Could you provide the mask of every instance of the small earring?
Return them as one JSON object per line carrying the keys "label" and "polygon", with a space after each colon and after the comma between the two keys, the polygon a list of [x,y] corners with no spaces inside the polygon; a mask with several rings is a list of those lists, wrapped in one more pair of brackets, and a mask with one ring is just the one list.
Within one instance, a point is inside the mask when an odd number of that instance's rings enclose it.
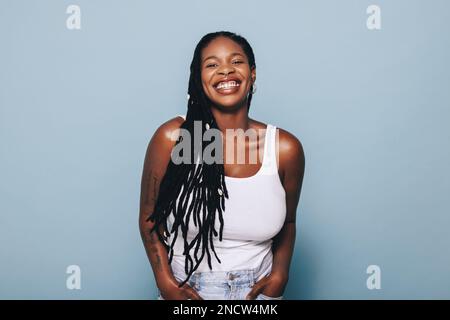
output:
{"label": "small earring", "polygon": [[252,94],[254,94],[256,92],[257,88],[255,83],[252,84],[253,89],[252,90]]}

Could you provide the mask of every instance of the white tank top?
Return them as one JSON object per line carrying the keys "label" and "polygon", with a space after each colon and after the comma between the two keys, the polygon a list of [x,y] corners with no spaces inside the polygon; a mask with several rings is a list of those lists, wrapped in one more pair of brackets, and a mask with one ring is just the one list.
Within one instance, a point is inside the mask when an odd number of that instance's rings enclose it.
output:
{"label": "white tank top", "polygon": [[[254,269],[257,280],[270,273],[272,266],[273,255],[271,249],[273,238],[282,229],[286,215],[286,194],[279,177],[275,150],[276,136],[276,127],[268,124],[266,129],[262,165],[258,172],[252,176],[243,178],[229,177],[225,176],[225,182],[227,187],[229,198],[225,198],[225,209],[223,213],[224,225],[222,242],[218,237],[214,237],[214,248],[221,262],[219,263],[210,247],[212,271],[231,271],[249,269]],[[185,258],[183,254],[184,244],[180,227],[174,246],[174,253],[171,265],[174,273],[184,280],[187,275],[184,270]],[[198,234],[198,228],[194,225],[192,215],[187,236],[189,242]],[[206,272],[211,271],[208,265],[206,254],[195,272]],[[174,218],[172,214],[168,218],[169,231],[172,227]],[[217,232],[220,228],[220,222],[217,215],[215,225]],[[173,239],[171,234],[167,243],[171,244]],[[194,261],[194,247],[190,253]]]}

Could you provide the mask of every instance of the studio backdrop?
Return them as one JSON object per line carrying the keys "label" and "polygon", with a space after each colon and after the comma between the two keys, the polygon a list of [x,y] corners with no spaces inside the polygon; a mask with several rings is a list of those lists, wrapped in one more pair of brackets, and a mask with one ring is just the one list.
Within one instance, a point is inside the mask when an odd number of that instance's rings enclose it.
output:
{"label": "studio backdrop", "polygon": [[139,234],[138,221],[141,173],[147,144],[158,126],[178,114],[186,114],[189,67],[195,46],[204,34],[225,29],[246,37],[255,51],[258,89],[253,98],[249,117],[273,124],[294,134],[302,142],[306,159],[305,173],[297,215],[297,239],[284,299],[450,299],[450,201],[450,89],[450,39],[449,35],[450,3],[444,0],[245,1],[112,1],[100,0],[46,1],[0,0],[0,299],[156,299],[155,280]]}

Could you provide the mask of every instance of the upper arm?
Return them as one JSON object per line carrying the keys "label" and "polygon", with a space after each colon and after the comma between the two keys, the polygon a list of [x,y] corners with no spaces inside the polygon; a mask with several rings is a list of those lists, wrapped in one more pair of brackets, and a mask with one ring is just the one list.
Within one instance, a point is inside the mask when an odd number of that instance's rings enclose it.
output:
{"label": "upper arm", "polygon": [[153,212],[159,193],[159,188],[161,181],[164,176],[169,163],[172,149],[176,142],[172,135],[176,134],[182,122],[179,118],[173,118],[163,124],[156,130],[149,143],[146,151],[143,168],[141,180],[140,209],[140,218],[144,220]]}
{"label": "upper arm", "polygon": [[279,129],[279,161],[282,174],[282,183],[286,193],[286,205],[287,207],[286,222],[296,222],[296,213],[298,204],[300,197],[304,174],[305,164],[305,158],[302,143],[294,135],[282,129]]}

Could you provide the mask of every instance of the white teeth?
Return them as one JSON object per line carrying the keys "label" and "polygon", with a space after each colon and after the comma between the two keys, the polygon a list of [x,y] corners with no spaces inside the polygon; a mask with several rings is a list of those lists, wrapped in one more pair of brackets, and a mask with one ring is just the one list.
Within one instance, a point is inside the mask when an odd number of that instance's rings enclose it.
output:
{"label": "white teeth", "polygon": [[218,84],[216,88],[219,89],[224,88],[226,89],[231,87],[235,87],[240,86],[238,85],[240,84],[235,81],[229,81],[227,82],[221,82]]}

